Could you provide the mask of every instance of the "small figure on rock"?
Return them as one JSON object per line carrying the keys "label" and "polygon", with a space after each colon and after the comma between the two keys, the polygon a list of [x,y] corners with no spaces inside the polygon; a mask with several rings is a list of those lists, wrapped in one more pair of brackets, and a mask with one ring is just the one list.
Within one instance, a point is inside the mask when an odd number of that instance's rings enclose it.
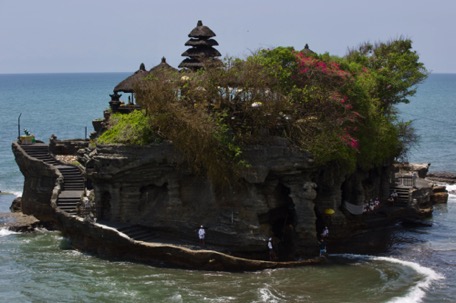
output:
{"label": "small figure on rock", "polygon": [[272,261],[276,259],[276,255],[274,250],[273,241],[272,237],[271,236],[268,240],[267,247],[268,245],[269,256],[269,260]]}
{"label": "small figure on rock", "polygon": [[205,233],[206,235],[205,229],[203,225],[201,225],[198,231],[198,234],[200,245],[203,246],[205,245]]}
{"label": "small figure on rock", "polygon": [[394,189],[390,196],[391,199],[393,203],[396,203],[398,198],[398,194],[396,190]]}
{"label": "small figure on rock", "polygon": [[328,237],[329,233],[329,230],[327,226],[325,226],[321,234],[321,238],[324,239],[327,237]]}

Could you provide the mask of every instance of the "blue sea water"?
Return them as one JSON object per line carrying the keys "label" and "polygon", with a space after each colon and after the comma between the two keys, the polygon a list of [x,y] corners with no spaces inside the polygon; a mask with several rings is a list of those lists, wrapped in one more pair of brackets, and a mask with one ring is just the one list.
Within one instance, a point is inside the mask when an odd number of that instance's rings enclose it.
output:
{"label": "blue sea water", "polygon": [[[248,273],[207,272],[157,268],[126,262],[110,262],[72,250],[58,232],[40,231],[28,234],[14,233],[0,228],[0,302],[250,302],[453,302],[456,295],[456,194],[456,185],[448,186],[452,193],[448,204],[435,206],[432,227],[404,228],[395,227],[384,231],[392,241],[388,250],[377,255],[331,255],[332,262],[325,266],[272,270]],[[44,74],[0,75],[0,212],[7,212],[12,200],[22,192],[23,178],[14,160],[11,150],[11,143],[25,127],[40,140],[47,142],[52,133],[61,139],[86,137],[85,127],[91,132],[91,121],[102,116],[103,110],[108,107],[109,95],[115,85],[129,75],[128,73],[106,73],[102,74]],[[431,162],[431,170],[456,172],[456,140],[454,116],[456,103],[456,74],[433,74],[421,86],[410,104],[398,106],[402,116],[405,120],[414,120],[414,125],[421,137],[421,145],[411,151],[410,162]],[[20,114],[20,128],[18,131],[18,119]]]}

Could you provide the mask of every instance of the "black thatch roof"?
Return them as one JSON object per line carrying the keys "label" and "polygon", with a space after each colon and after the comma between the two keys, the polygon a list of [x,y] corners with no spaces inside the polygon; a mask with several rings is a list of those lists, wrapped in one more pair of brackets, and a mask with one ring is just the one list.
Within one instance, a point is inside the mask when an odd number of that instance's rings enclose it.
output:
{"label": "black thatch roof", "polygon": [[199,20],[196,27],[192,30],[188,36],[192,38],[185,43],[186,46],[192,46],[188,49],[181,55],[185,57],[190,57],[185,59],[179,64],[179,68],[187,68],[195,70],[206,67],[211,65],[219,66],[223,63],[217,58],[221,56],[220,52],[212,47],[218,45],[217,41],[210,38],[215,36],[214,32],[206,26],[204,26],[201,20]]}
{"label": "black thatch roof", "polygon": [[305,54],[306,55],[311,55],[315,54],[315,52],[311,50],[310,49],[308,44],[306,43],[304,48],[301,52]]}
{"label": "black thatch roof", "polygon": [[113,91],[116,93],[119,92],[133,93],[134,92],[134,88],[137,83],[145,78],[148,74],[145,67],[144,63],[141,63],[139,70],[138,70],[133,74],[122,81],[117,85],[115,87]]}
{"label": "black thatch roof", "polygon": [[186,42],[185,45],[186,46],[194,46],[192,47],[201,46],[217,46],[218,44],[218,42],[216,40],[212,39],[206,39],[204,40],[191,38],[191,39]]}
{"label": "black thatch roof", "polygon": [[203,25],[202,21],[200,19],[197,23],[197,26],[190,32],[188,36],[190,37],[206,39],[209,38],[216,36],[214,32],[208,27]]}
{"label": "black thatch roof", "polygon": [[182,52],[182,56],[191,57],[191,58],[200,57],[210,58],[213,57],[220,57],[221,55],[219,51],[212,47],[202,46],[198,47],[194,47],[187,50],[183,53]]}
{"label": "black thatch roof", "polygon": [[202,68],[208,66],[219,66],[223,65],[222,61],[217,58],[210,58],[199,60],[201,59],[193,58],[186,58],[180,63],[178,67],[181,68],[197,69]]}
{"label": "black thatch roof", "polygon": [[161,63],[154,67],[150,69],[149,73],[156,73],[162,71],[177,71],[177,69],[171,66],[166,62],[166,58],[162,56]]}

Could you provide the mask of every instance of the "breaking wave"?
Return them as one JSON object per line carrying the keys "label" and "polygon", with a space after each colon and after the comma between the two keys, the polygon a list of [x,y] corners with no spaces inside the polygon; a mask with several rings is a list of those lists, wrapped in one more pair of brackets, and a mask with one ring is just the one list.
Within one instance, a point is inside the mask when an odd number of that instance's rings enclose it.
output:
{"label": "breaking wave", "polygon": [[390,257],[383,257],[364,255],[346,254],[334,255],[353,260],[376,262],[386,262],[392,264],[396,264],[414,271],[417,277],[410,281],[413,285],[406,291],[404,295],[397,296],[388,301],[388,303],[417,303],[422,302],[426,295],[426,292],[434,282],[444,279],[444,276],[438,273],[432,269],[421,265],[415,262],[401,260],[401,259]]}
{"label": "breaking wave", "polygon": [[5,228],[0,228],[0,237],[3,237],[8,236],[14,234],[20,234],[17,232],[15,232]]}

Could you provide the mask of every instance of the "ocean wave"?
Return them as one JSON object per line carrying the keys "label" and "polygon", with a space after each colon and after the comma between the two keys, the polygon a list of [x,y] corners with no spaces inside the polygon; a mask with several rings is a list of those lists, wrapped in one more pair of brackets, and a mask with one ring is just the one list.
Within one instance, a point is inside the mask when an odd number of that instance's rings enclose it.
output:
{"label": "ocean wave", "polygon": [[426,290],[430,287],[432,283],[439,280],[444,279],[444,276],[438,273],[432,269],[421,265],[415,262],[407,261],[391,257],[382,257],[365,255],[345,254],[334,255],[339,256],[352,260],[369,261],[380,261],[398,264],[411,269],[421,276],[423,277],[417,281],[409,290],[405,295],[391,299],[388,303],[415,303],[422,302],[426,294]]}
{"label": "ocean wave", "polygon": [[15,232],[5,228],[0,228],[0,237],[3,237],[8,236],[14,234],[19,234],[19,232]]}
{"label": "ocean wave", "polygon": [[446,189],[449,191],[451,191],[456,192],[456,184],[445,184]]}
{"label": "ocean wave", "polygon": [[261,301],[260,302],[280,302],[284,301],[279,297],[273,294],[269,287],[264,287],[266,288],[261,288],[258,290]]}
{"label": "ocean wave", "polygon": [[20,191],[16,191],[2,190],[0,193],[0,195],[14,195],[16,197],[20,197],[22,196],[22,192]]}

